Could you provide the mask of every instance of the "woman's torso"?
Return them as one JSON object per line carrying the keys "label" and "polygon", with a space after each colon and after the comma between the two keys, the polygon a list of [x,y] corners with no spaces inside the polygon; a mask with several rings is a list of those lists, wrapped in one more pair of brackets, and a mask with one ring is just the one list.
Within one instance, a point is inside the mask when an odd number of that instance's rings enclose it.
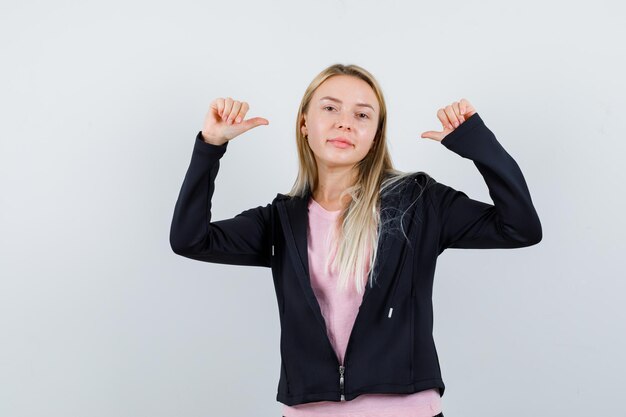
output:
{"label": "woman's torso", "polygon": [[[338,277],[337,271],[327,266],[327,261],[331,262],[336,253],[336,247],[332,243],[332,238],[337,230],[340,210],[330,211],[325,209],[312,198],[308,204],[309,211],[308,244],[308,256],[311,284],[319,304],[327,326],[329,339],[341,363],[342,363],[350,333],[362,300],[362,295],[358,293],[352,284],[347,291],[340,291],[335,288]],[[305,417],[329,415],[336,417],[432,417],[441,412],[441,398],[438,389],[429,389],[410,394],[362,394],[350,401],[318,401],[291,406],[283,405],[282,415],[286,417]]]}

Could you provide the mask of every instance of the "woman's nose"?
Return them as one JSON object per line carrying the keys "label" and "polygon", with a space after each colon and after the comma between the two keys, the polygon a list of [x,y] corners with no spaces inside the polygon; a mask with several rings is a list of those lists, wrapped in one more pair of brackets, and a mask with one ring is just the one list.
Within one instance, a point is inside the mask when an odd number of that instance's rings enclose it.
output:
{"label": "woman's nose", "polygon": [[348,116],[340,116],[336,123],[338,127],[352,128],[351,127],[350,121]]}

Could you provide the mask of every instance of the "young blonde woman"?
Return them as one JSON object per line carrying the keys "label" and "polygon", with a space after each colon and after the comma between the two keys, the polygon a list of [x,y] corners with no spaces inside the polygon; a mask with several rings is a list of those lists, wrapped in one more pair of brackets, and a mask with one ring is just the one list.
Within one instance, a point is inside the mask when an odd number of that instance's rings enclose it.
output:
{"label": "young blonde woman", "polygon": [[[282,416],[443,417],[441,401],[445,388],[432,334],[432,290],[436,259],[447,248],[519,248],[536,244],[542,240],[542,227],[520,168],[493,135],[469,101],[463,98],[436,111],[443,130],[422,132],[421,137],[437,141],[460,156],[472,160],[488,186],[494,205],[468,198],[466,194],[435,180],[424,171],[402,172],[393,168],[386,137],[387,111],[381,88],[371,74],[360,66],[335,64],[322,71],[307,87],[298,112],[295,133],[299,170],[292,189],[286,194],[278,193],[271,203],[243,211],[232,218],[216,221],[211,220],[212,197],[221,159],[230,140],[255,127],[270,123],[262,117],[246,118],[249,104],[229,98],[215,98],[195,139],[191,160],[175,206],[169,241],[174,252],[191,259],[208,262],[271,268],[281,327],[281,366],[276,399],[284,404]],[[251,171],[276,162],[272,155],[258,155],[258,161]]]}

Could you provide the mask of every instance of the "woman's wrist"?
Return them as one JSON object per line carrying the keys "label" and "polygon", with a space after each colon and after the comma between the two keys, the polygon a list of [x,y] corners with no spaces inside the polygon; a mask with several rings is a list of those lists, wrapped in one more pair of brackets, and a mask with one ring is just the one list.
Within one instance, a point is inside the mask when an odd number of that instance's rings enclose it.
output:
{"label": "woman's wrist", "polygon": [[220,146],[227,142],[228,141],[224,140],[221,141],[211,137],[204,134],[204,132],[201,132],[201,134],[203,141],[209,144],[215,145],[216,146]]}

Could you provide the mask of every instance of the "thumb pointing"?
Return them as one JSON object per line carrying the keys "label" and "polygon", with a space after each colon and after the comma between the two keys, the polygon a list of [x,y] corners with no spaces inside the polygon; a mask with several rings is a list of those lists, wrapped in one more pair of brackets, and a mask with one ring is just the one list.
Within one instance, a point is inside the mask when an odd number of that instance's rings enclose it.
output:
{"label": "thumb pointing", "polygon": [[255,127],[261,125],[267,125],[270,123],[267,119],[259,117],[255,117],[244,121],[245,124],[250,126],[250,128]]}
{"label": "thumb pointing", "polygon": [[421,134],[421,138],[424,138],[435,139],[436,132],[432,131],[426,131]]}

